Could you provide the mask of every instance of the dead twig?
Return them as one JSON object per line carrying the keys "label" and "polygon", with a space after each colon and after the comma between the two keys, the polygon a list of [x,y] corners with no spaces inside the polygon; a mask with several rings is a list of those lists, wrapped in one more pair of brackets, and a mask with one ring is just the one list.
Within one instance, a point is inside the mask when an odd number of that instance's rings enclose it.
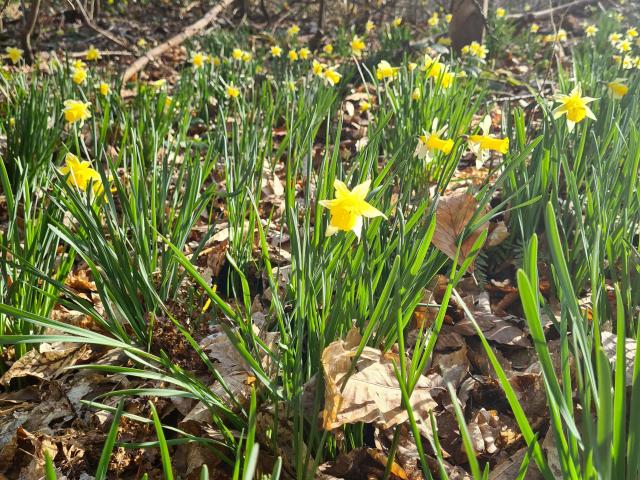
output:
{"label": "dead twig", "polygon": [[534,12],[516,13],[507,15],[507,18],[511,20],[523,20],[530,21],[539,20],[547,17],[551,17],[557,13],[563,11],[577,7],[597,3],[597,0],[575,0],[564,4]]}
{"label": "dead twig", "polygon": [[125,42],[109,32],[101,28],[94,23],[85,9],[80,0],[75,0],[75,9],[78,10],[82,18],[84,24],[91,29],[125,49],[129,49],[129,47]]}
{"label": "dead twig", "polygon": [[227,7],[234,1],[232,0],[222,0],[219,4],[212,8],[198,21],[188,26],[185,30],[169,39],[165,42],[148,51],[145,55],[139,58],[128,67],[123,76],[122,83],[123,86],[137,74],[144,69],[149,62],[159,57],[169,50],[177,46],[198,33],[206,27]]}

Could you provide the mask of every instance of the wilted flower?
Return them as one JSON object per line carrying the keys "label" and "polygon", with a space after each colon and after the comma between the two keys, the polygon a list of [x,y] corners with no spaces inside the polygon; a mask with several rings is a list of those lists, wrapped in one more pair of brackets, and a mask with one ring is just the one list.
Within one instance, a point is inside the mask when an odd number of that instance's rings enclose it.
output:
{"label": "wilted flower", "polygon": [[82,191],[86,191],[90,184],[93,191],[97,195],[101,193],[103,189],[101,178],[98,172],[91,167],[91,163],[88,161],[80,161],[78,157],[71,153],[67,153],[65,160],[65,165],[58,170],[63,175],[67,176],[67,183],[78,188]]}
{"label": "wilted flower", "polygon": [[597,119],[587,104],[596,99],[589,97],[582,97],[582,92],[581,85],[579,82],[570,93],[569,95],[561,94],[556,94],[553,100],[562,104],[554,109],[553,114],[556,119],[566,114],[568,130],[572,131],[575,125],[587,117],[595,120]]}
{"label": "wilted flower", "polygon": [[87,61],[96,61],[100,59],[101,58],[101,54],[99,50],[97,49],[92,45],[91,45],[87,51],[85,57]]}
{"label": "wilted flower", "polygon": [[470,135],[468,139],[470,151],[476,155],[476,167],[480,168],[488,156],[490,151],[496,151],[504,154],[508,152],[509,146],[509,138],[500,138],[490,135],[491,121],[491,117],[487,114],[480,125],[482,134]]}
{"label": "wilted flower", "polygon": [[371,181],[366,181],[350,190],[342,181],[335,179],[334,184],[336,198],[333,200],[321,200],[319,203],[330,211],[331,216],[330,223],[327,229],[326,235],[329,236],[341,231],[353,231],[359,240],[363,223],[363,217],[369,218],[382,217],[386,218],[384,214],[374,207],[365,201],[365,199],[369,191]]}
{"label": "wilted flower", "polygon": [[6,57],[14,64],[16,64],[22,59],[23,55],[23,50],[18,48],[12,47],[6,47],[5,51],[6,53]]}
{"label": "wilted flower", "polygon": [[438,118],[433,119],[431,133],[419,136],[417,145],[414,154],[417,157],[425,161],[425,164],[429,164],[438,152],[442,152],[447,156],[451,151],[455,142],[451,139],[443,139],[442,137],[447,129],[447,124],[438,130]]}
{"label": "wilted flower", "polygon": [[629,87],[624,83],[625,79],[617,79],[613,81],[608,83],[607,82],[608,92],[610,97],[617,100],[622,98],[628,93]]}
{"label": "wilted flower", "polygon": [[63,111],[65,119],[68,123],[82,122],[87,119],[91,117],[90,108],[90,103],[74,100],[66,100],[64,103],[64,107]]}
{"label": "wilted flower", "polygon": [[350,43],[352,54],[357,57],[361,56],[362,52],[366,47],[365,43],[364,42],[361,38],[356,35],[355,35]]}

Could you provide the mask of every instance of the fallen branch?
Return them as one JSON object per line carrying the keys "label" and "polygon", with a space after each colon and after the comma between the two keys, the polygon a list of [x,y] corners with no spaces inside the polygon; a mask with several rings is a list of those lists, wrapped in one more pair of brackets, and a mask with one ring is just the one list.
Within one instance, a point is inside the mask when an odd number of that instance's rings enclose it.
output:
{"label": "fallen branch", "polygon": [[109,32],[101,28],[95,24],[86,11],[80,0],[76,0],[75,7],[79,12],[82,18],[84,24],[91,29],[125,49],[129,49],[129,46],[125,42]]}
{"label": "fallen branch", "polygon": [[575,0],[565,4],[534,12],[517,13],[508,15],[507,18],[511,20],[525,20],[530,21],[539,20],[539,19],[552,16],[557,13],[563,11],[580,6],[584,6],[597,3],[598,0]]}
{"label": "fallen branch", "polygon": [[219,14],[223,10],[233,2],[233,0],[221,0],[221,2],[207,12],[201,19],[187,27],[184,31],[172,37],[165,42],[148,51],[145,55],[139,58],[128,67],[123,76],[122,83],[123,86],[137,74],[144,69],[149,62],[161,56],[167,51],[181,44],[201,31],[211,23]]}

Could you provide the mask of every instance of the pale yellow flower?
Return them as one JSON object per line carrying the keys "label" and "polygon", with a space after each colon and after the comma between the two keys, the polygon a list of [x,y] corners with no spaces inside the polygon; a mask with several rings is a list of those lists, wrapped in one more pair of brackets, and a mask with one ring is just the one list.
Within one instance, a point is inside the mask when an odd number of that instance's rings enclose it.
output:
{"label": "pale yellow flower", "polygon": [[198,69],[204,66],[205,61],[206,57],[203,53],[199,52],[197,52],[192,54],[191,58],[191,62],[193,66],[197,69]]}
{"label": "pale yellow flower", "polygon": [[376,76],[378,80],[388,79],[392,79],[397,76],[398,68],[392,67],[387,60],[383,60],[378,63],[376,70]]}
{"label": "pale yellow flower", "polygon": [[288,52],[288,57],[291,62],[293,62],[297,61],[299,57],[297,52],[293,49]]}
{"label": "pale yellow flower", "polygon": [[613,45],[617,44],[621,39],[622,37],[623,36],[619,33],[615,32],[611,34],[610,34],[608,38],[609,42]]}
{"label": "pale yellow flower", "polygon": [[243,51],[239,48],[234,48],[232,51],[231,55],[233,59],[237,60],[241,60],[243,55]]}
{"label": "pale yellow flower", "polygon": [[417,87],[413,89],[411,96],[412,100],[415,101],[419,100],[422,96],[422,94],[420,88]]}
{"label": "pale yellow flower", "polygon": [[298,35],[300,29],[298,25],[292,25],[287,31],[288,35],[292,37]]}
{"label": "pale yellow flower", "polygon": [[323,73],[324,78],[331,86],[335,86],[339,82],[342,77],[333,67],[329,68],[326,68]]}
{"label": "pale yellow flower", "polygon": [[323,52],[328,54],[332,54],[334,49],[333,50],[333,46],[330,42],[329,44],[324,45],[323,50]]}
{"label": "pale yellow flower", "polygon": [[72,75],[71,77],[74,83],[81,85],[86,81],[87,76],[87,72],[85,69],[79,68],[74,68],[72,71]]}
{"label": "pale yellow flower", "polygon": [[13,64],[17,64],[22,58],[24,53],[22,49],[17,48],[13,47],[6,47],[5,51],[6,53],[5,57],[6,56]]}
{"label": "pale yellow flower", "polygon": [[446,156],[450,153],[454,145],[454,141],[451,139],[446,139],[442,138],[448,127],[446,125],[439,129],[438,128],[438,120],[436,117],[432,124],[431,133],[425,133],[418,138],[418,142],[414,154],[417,157],[424,160],[425,164],[429,164],[439,152],[443,152]]}
{"label": "pale yellow flower", "polygon": [[439,16],[437,12],[435,12],[429,17],[428,21],[428,25],[433,27],[438,25],[439,20]]}
{"label": "pale yellow flower", "polygon": [[311,52],[308,48],[304,47],[300,49],[298,53],[301,60],[306,60],[310,58],[311,56]]}
{"label": "pale yellow flower", "polygon": [[402,18],[400,17],[396,17],[393,21],[392,23],[394,27],[398,27],[400,26],[402,22]]}
{"label": "pale yellow flower", "polygon": [[491,121],[491,117],[487,114],[480,125],[482,134],[470,135],[468,139],[469,148],[476,157],[476,167],[480,168],[489,155],[490,151],[496,151],[506,155],[509,149],[509,137],[501,138],[490,135]]}
{"label": "pale yellow flower", "polygon": [[331,216],[329,225],[327,229],[326,235],[329,236],[341,231],[353,231],[360,240],[363,222],[363,218],[386,217],[383,213],[365,201],[370,188],[371,181],[366,181],[350,190],[344,183],[336,179],[334,185],[336,198],[332,200],[322,200],[318,203],[330,211]]}
{"label": "pale yellow flower", "polygon": [[239,97],[240,93],[240,90],[231,83],[226,88],[226,93],[227,97],[231,98],[235,98]]}
{"label": "pale yellow flower", "polygon": [[538,32],[540,27],[537,23],[532,23],[530,27],[530,32],[532,33],[536,33]]}
{"label": "pale yellow flower", "polygon": [[496,17],[499,18],[504,18],[506,14],[506,10],[503,8],[497,8],[496,11]]}
{"label": "pale yellow flower", "polygon": [[313,60],[312,65],[312,70],[315,75],[321,76],[323,72],[326,65],[325,65],[321,63],[316,60]]}
{"label": "pale yellow flower", "polygon": [[272,57],[280,57],[282,53],[282,48],[276,45],[270,48],[270,50]]}
{"label": "pale yellow flower", "polygon": [[556,94],[553,100],[562,104],[554,109],[553,114],[556,119],[565,114],[569,132],[573,130],[576,124],[588,117],[594,120],[597,119],[587,104],[596,99],[589,97],[582,97],[582,92],[581,85],[579,82],[570,93],[569,95],[561,94]]}
{"label": "pale yellow flower", "polygon": [[109,84],[105,83],[106,82],[101,82],[99,85],[99,91],[102,96],[108,96],[111,90]]}
{"label": "pale yellow flower", "polygon": [[625,79],[617,79],[613,81],[608,83],[607,82],[608,92],[610,97],[617,100],[621,99],[628,93],[629,87],[624,83]]}
{"label": "pale yellow flower", "polygon": [[594,25],[589,25],[584,29],[586,37],[594,37],[598,31],[599,29]]}
{"label": "pale yellow flower", "polygon": [[636,37],[638,37],[638,32],[636,28],[632,27],[628,29],[627,28],[626,34],[625,32],[627,38],[632,39]]}
{"label": "pale yellow flower", "polygon": [[447,23],[451,23],[452,19],[452,14],[446,14],[445,17],[445,19]]}
{"label": "pale yellow flower", "polygon": [[370,20],[366,22],[365,28],[366,32],[370,32],[374,30],[375,28],[375,23]]}

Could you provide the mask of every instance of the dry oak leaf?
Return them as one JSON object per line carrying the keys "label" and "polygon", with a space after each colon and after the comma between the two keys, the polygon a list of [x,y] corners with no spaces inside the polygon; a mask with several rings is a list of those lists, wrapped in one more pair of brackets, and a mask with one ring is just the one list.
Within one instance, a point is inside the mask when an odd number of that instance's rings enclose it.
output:
{"label": "dry oak leaf", "polygon": [[[457,192],[440,197],[436,211],[436,226],[432,241],[432,243],[450,258],[455,258],[460,237],[471,220],[478,207],[478,202],[472,195],[465,192]],[[488,222],[486,222],[467,236],[462,243],[458,263],[460,264],[464,261],[471,250],[474,243],[483,231],[488,228]],[[470,271],[473,271],[473,266],[470,266]]]}
{"label": "dry oak leaf", "polygon": [[[325,407],[323,413],[324,428],[328,430],[336,429],[343,425],[360,422],[377,424],[386,430],[405,422],[408,418],[406,410],[402,404],[401,392],[394,370],[394,363],[398,364],[399,360],[392,355],[371,347],[365,347],[357,361],[352,374],[347,378],[360,341],[360,336],[356,328],[352,328],[345,339],[335,341],[325,348],[322,355],[322,362],[325,380]],[[433,386],[426,377],[421,376],[410,398],[411,405],[416,417],[423,420],[429,418],[429,412],[437,406],[430,393]],[[424,435],[430,435],[429,421],[419,424]]]}

